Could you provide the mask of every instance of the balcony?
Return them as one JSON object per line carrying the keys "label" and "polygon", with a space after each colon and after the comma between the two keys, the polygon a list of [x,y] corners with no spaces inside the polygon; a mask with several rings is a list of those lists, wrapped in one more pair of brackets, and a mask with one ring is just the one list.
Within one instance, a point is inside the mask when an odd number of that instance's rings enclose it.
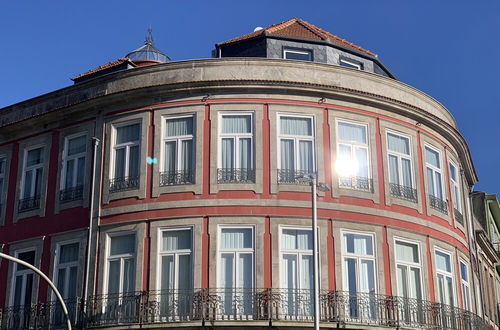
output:
{"label": "balcony", "polygon": [[41,196],[33,196],[35,197],[23,198],[25,199],[20,199],[18,205],[18,213],[27,212],[33,210],[39,209],[40,207],[40,202]]}
{"label": "balcony", "polygon": [[219,184],[236,183],[255,183],[255,169],[249,168],[218,168],[217,171],[217,181]]}
{"label": "balcony", "polygon": [[83,196],[83,185],[78,186],[66,189],[60,191],[59,195],[59,199],[61,203],[64,203],[73,201],[82,200]]}
{"label": "balcony", "polygon": [[277,172],[277,180],[278,184],[302,185],[310,185],[310,181],[308,180],[304,180],[303,178],[311,175],[315,173],[313,172],[303,170],[295,171],[297,170],[282,169],[278,169]]}
{"label": "balcony", "polygon": [[428,194],[430,207],[444,214],[448,214],[448,207],[447,202],[437,197],[432,195],[429,195]]}
{"label": "balcony", "polygon": [[113,192],[117,192],[131,190],[137,189],[139,186],[139,176],[135,176],[133,177],[126,177],[111,179],[110,182],[110,186],[109,191],[113,193]]}
{"label": "balcony", "polygon": [[[68,307],[71,320],[75,327],[86,328],[104,328],[118,325],[124,328],[141,328],[145,325],[149,328],[160,328],[163,323],[176,323],[178,327],[182,327],[227,325],[226,321],[231,321],[231,326],[236,326],[235,322],[242,322],[240,326],[262,326],[262,320],[267,327],[286,323],[290,326],[303,327],[298,322],[313,322],[312,291],[291,289],[255,289],[251,290],[237,289],[200,289],[198,290],[177,291],[171,290],[134,292],[116,295],[103,295],[90,297],[87,303],[87,314],[83,313],[83,303],[77,299],[69,302]],[[478,316],[470,312],[450,306],[426,301],[368,293],[352,293],[340,291],[323,291],[320,295],[320,322],[339,328],[343,328],[351,324],[358,327],[420,328],[433,329],[458,329],[463,330],[488,329],[486,323]],[[61,327],[64,323],[60,306],[54,302],[49,302],[26,306],[10,307],[0,310],[0,329],[44,329]]]}
{"label": "balcony", "polygon": [[397,184],[393,183],[389,183],[391,196],[392,196],[399,199],[410,201],[416,203],[418,202],[417,191],[417,190],[411,187],[404,186]]}
{"label": "balcony", "polygon": [[180,171],[166,171],[160,173],[160,180],[159,185],[163,187],[166,186],[183,185],[190,184],[194,184],[195,180],[195,174],[193,170],[188,170],[186,171],[182,170]]}
{"label": "balcony", "polygon": [[339,177],[339,187],[341,188],[345,188],[370,192],[373,192],[373,181],[371,178],[354,176],[351,176],[347,177]]}

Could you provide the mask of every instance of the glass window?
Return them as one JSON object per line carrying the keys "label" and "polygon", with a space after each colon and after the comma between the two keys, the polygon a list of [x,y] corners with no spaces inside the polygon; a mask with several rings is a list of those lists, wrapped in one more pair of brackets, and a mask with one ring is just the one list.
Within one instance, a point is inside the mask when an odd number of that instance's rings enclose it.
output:
{"label": "glass window", "polygon": [[[69,304],[76,303],[78,283],[79,255],[79,248],[80,246],[78,242],[62,244],[57,247],[56,254],[56,263],[54,275],[54,282],[61,295]],[[54,318],[58,324],[62,324],[64,321],[64,314],[60,306],[57,304],[55,311]],[[75,308],[69,308],[70,317],[74,320],[75,312]]]}
{"label": "glass window", "polygon": [[[13,284],[12,288],[14,289],[11,304],[13,306],[19,307],[25,305],[30,305],[33,300],[33,288],[34,272],[27,267],[18,264],[14,264]],[[16,253],[17,258],[30,264],[34,266],[36,253],[34,249],[30,251],[27,251]]]}
{"label": "glass window", "polygon": [[283,52],[283,58],[287,59],[296,60],[308,61],[312,61],[312,52],[309,50],[299,50],[285,49]]}
{"label": "glass window", "polygon": [[451,254],[442,251],[436,250],[435,255],[436,271],[438,290],[438,298],[440,303],[449,305],[454,306],[454,297],[453,280],[452,271]]}
{"label": "glass window", "polygon": [[253,125],[252,114],[221,114],[221,126],[219,139],[220,153],[219,159],[218,182],[222,183],[255,182],[254,160],[253,141]]}
{"label": "glass window", "polygon": [[194,133],[195,125],[193,115],[187,116],[171,117],[165,118],[165,127],[163,141],[163,155],[162,172],[160,176],[160,186],[176,185],[183,184],[189,184],[194,183],[195,159]]}
{"label": "glass window", "polygon": [[456,165],[451,162],[450,161],[449,166],[450,184],[452,192],[452,199],[454,210],[458,211],[461,215],[462,212],[461,193],[459,174],[458,170]]}
{"label": "glass window", "polygon": [[427,186],[430,202],[430,206],[444,213],[447,213],[447,206],[445,200],[445,194],[443,189],[442,178],[442,171],[440,157],[440,153],[426,145],[425,150],[426,165],[427,179]]}
{"label": "glass window", "polygon": [[1,207],[3,203],[4,205],[3,198],[4,189],[6,189],[6,172],[5,174],[6,168],[6,158],[0,158],[0,207]]}
{"label": "glass window", "polygon": [[461,285],[462,293],[463,307],[464,309],[469,311],[471,310],[470,295],[470,289],[468,275],[468,268],[467,264],[462,261],[460,261],[460,265]]}
{"label": "glass window", "polygon": [[253,301],[252,290],[254,286],[254,245],[253,228],[230,228],[222,227],[220,230],[220,237],[219,258],[220,262],[219,275],[219,287],[223,290],[222,299],[224,314],[233,315],[249,315],[253,314]]}
{"label": "glass window", "polygon": [[314,144],[315,146],[313,119],[312,117],[302,117],[279,115],[279,137],[278,135],[279,150],[278,179],[279,183],[297,183],[297,177],[301,175],[315,172],[315,161]]}
{"label": "glass window", "polygon": [[18,208],[19,212],[27,211],[29,210],[38,209],[40,205],[40,198],[42,190],[42,185],[44,166],[44,147],[36,147],[38,148],[27,149],[25,150],[24,157],[22,179],[20,202]]}
{"label": "glass window", "polygon": [[362,64],[354,60],[340,59],[339,63],[340,65],[341,66],[355,69],[359,70],[362,70]]}
{"label": "glass window", "polygon": [[137,179],[139,175],[140,153],[140,140],[141,128],[140,123],[135,123],[133,124],[123,125],[115,127],[116,136],[114,146],[114,165],[113,178],[118,180]]}
{"label": "glass window", "polygon": [[416,202],[417,200],[416,190],[414,190],[411,149],[411,141],[409,137],[404,136],[390,132],[387,132],[387,139],[388,162],[389,170],[389,178],[391,195],[400,198]]}
{"label": "glass window", "polygon": [[367,127],[365,124],[361,124],[349,122],[337,121],[337,151],[336,170],[339,176],[339,184],[341,187],[371,191],[372,187],[370,178],[369,163],[369,159]]}
{"label": "glass window", "polygon": [[396,240],[395,246],[396,262],[397,279],[398,295],[402,297],[421,300],[423,296],[422,294],[421,279],[421,265],[420,261],[419,248],[418,244],[411,243],[403,241]]}
{"label": "glass window", "polygon": [[123,294],[133,292],[135,289],[135,251],[136,241],[135,234],[126,234],[128,235],[112,236],[109,239],[109,249],[107,261],[108,266],[107,293],[110,294]]}
{"label": "glass window", "polygon": [[66,137],[65,140],[65,145],[63,153],[63,163],[61,185],[60,201],[64,202],[74,200],[80,200],[83,196],[83,187],[85,175],[86,152],[87,148],[87,137],[84,133],[83,135]]}

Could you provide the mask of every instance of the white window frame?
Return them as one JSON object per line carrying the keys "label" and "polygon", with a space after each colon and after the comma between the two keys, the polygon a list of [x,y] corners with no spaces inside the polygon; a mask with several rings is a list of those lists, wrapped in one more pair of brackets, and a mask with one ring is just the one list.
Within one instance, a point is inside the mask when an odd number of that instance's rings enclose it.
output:
{"label": "white window frame", "polygon": [[[176,146],[176,150],[175,171],[180,171],[183,167],[182,161],[184,157],[182,157],[182,148],[178,147],[181,146],[183,141],[192,141],[192,156],[193,164],[190,165],[190,170],[194,172],[196,165],[195,166],[196,156],[195,158],[196,150],[195,142],[196,128],[196,116],[193,114],[185,114],[181,115],[170,115],[162,117],[161,148],[161,158],[160,171],[162,172],[166,171],[165,166],[166,157],[165,152],[165,147],[166,143],[171,142],[175,142]],[[167,120],[183,119],[181,118],[191,118],[193,123],[193,130],[192,134],[184,135],[166,137],[167,127]]]}
{"label": "white window frame", "polygon": [[[173,256],[174,260],[174,286],[173,290],[178,290],[179,276],[178,268],[179,260],[179,256],[184,255],[190,255],[190,267],[194,274],[194,257],[193,255],[195,242],[194,239],[194,229],[191,225],[187,227],[165,227],[159,228],[158,233],[158,237],[157,250],[158,252],[157,287],[160,290],[169,290],[161,287],[162,277],[162,264],[163,256]],[[190,231],[191,239],[191,249],[184,249],[167,251],[163,251],[161,246],[163,233],[171,231]],[[194,280],[194,276],[192,276],[191,279],[190,287],[193,288]]]}
{"label": "white window frame", "polygon": [[[460,174],[459,169],[457,165],[452,161],[449,161],[449,172],[450,184],[452,191],[451,193],[452,197],[452,201],[454,209],[455,209],[462,214],[462,206],[461,195]],[[455,168],[456,181],[452,179],[451,171],[451,167]],[[457,195],[453,194],[456,188]]]}
{"label": "white window frame", "polygon": [[[341,58],[340,57],[339,64],[339,65],[345,67],[353,69],[362,70],[361,64],[347,59]],[[342,65],[342,63],[349,65],[349,66]],[[351,68],[350,66],[354,66],[356,68]]]}
{"label": "white window frame", "polygon": [[[304,170],[300,168],[300,141],[308,141],[312,142],[312,172],[316,172],[316,141],[315,137],[316,133],[316,129],[315,116],[300,115],[294,114],[282,113],[278,113],[277,118],[277,138],[278,168],[283,169],[281,162],[281,140],[294,140],[294,161],[295,171],[300,171]],[[281,117],[304,118],[312,120],[311,121],[312,136],[298,135],[293,135],[281,134],[281,126],[280,121]]]}
{"label": "white window frame", "polygon": [[[124,174],[123,178],[126,178],[130,176],[129,170],[130,168],[130,151],[131,147],[138,146],[139,150],[139,157],[137,165],[140,173],[140,166],[141,162],[140,158],[141,150],[141,145],[142,125],[140,120],[134,120],[121,123],[112,124],[112,132],[111,137],[112,145],[111,162],[110,160],[111,165],[109,173],[110,177],[108,178],[111,180],[120,178],[116,177],[115,169],[116,155],[118,149],[125,148],[125,161]],[[134,125],[139,124],[139,140],[118,144],[116,140],[117,138],[117,128]]]}
{"label": "white window frame", "polygon": [[[459,262],[460,268],[460,277],[461,287],[462,297],[463,309],[470,311],[472,310],[471,297],[471,293],[469,267],[469,263],[462,259],[461,258]],[[467,278],[467,281],[463,280],[462,273],[461,274],[462,269],[461,267],[462,263],[465,267],[465,270]],[[467,290],[465,293],[464,286]]]}
{"label": "white window frame", "polygon": [[[47,161],[45,153],[45,144],[39,144],[34,146],[24,149],[23,162],[23,168],[21,181],[20,198],[22,201],[24,194],[26,175],[27,171],[34,171],[36,174],[36,170],[40,168],[42,169],[41,175],[42,177],[42,181],[40,189],[40,196],[44,193],[42,188],[44,183],[43,181],[45,166],[45,162]],[[27,160],[28,152],[32,150],[36,150],[37,149],[41,149],[41,153],[43,156],[43,160],[41,163],[33,165],[28,167],[27,164]],[[32,198],[36,197],[36,179],[37,178],[33,177],[32,185],[30,193],[28,198]]]}
{"label": "white window frame", "polygon": [[[19,264],[17,263],[13,263],[12,282],[11,288],[10,301],[9,306],[14,306],[16,280],[17,276],[22,276],[21,302],[25,299],[26,287],[26,281],[27,275],[32,274],[33,276],[31,299],[32,301],[29,302],[28,303],[24,301],[21,305],[31,305],[33,300],[34,296],[35,287],[36,275],[34,271],[28,268],[24,270],[18,270]],[[34,259],[36,263],[37,257],[37,249],[32,247],[16,250],[14,256],[19,259],[19,254],[27,252],[35,252],[35,257]]]}
{"label": "white window frame", "polygon": [[[63,165],[62,166],[62,170],[60,186],[60,190],[70,189],[76,187],[78,166],[77,165],[80,158],[84,157],[84,169],[83,178],[82,182],[85,182],[86,175],[87,151],[88,147],[87,134],[85,133],[77,133],[70,135],[66,136],[64,140],[64,147],[62,161]],[[69,141],[76,138],[80,137],[85,135],[86,145],[86,150],[80,153],[74,155],[68,156]],[[66,181],[66,173],[67,163],[71,160],[75,160],[75,165],[73,169],[71,187],[65,187]]]}
{"label": "white window frame", "polygon": [[[81,244],[82,244],[80,240],[75,239],[73,240],[64,241],[56,243],[55,258],[54,262],[53,281],[54,285],[58,286],[57,285],[59,278],[59,271],[61,268],[65,268],[68,270],[76,265],[77,269],[77,279],[80,269],[80,254]],[[78,242],[78,253],[77,260],[72,262],[64,263],[62,266],[59,261],[61,254],[61,247],[65,245],[73,244]],[[64,300],[69,298],[63,294],[64,292],[68,293],[69,281],[69,271],[66,271],[65,288],[61,294]],[[55,293],[52,293],[52,300],[56,299]],[[76,283],[76,288],[78,291],[78,283]]]}
{"label": "white window frame", "polygon": [[[288,59],[287,54],[290,53],[298,54],[302,55],[306,55],[310,58],[307,60],[302,60],[305,61],[313,61],[313,54],[312,50],[298,50],[290,48],[284,48],[283,51],[283,59]],[[290,59],[291,60],[298,60],[296,59]]]}
{"label": "white window frame", "polygon": [[[105,294],[109,294],[109,265],[111,261],[120,260],[120,278],[118,278],[120,291],[119,290],[118,295],[124,294],[123,289],[123,279],[124,259],[133,259],[134,269],[134,289],[137,278],[137,255],[138,239],[136,231],[119,231],[121,232],[108,233],[106,239],[105,267],[103,287]],[[113,237],[126,236],[134,234],[135,240],[134,253],[128,253],[116,255],[110,255],[111,251],[111,241]]]}
{"label": "white window frame", "polygon": [[[454,274],[453,259],[454,261],[453,254],[453,253],[443,249],[436,247],[434,249],[435,275],[436,284],[438,280],[438,275],[441,275],[445,277],[450,277],[452,282],[452,286],[453,304],[455,306],[457,306],[457,298],[455,284],[455,280],[453,274]],[[445,254],[449,256],[450,264],[450,272],[447,272],[443,270],[438,270],[436,259],[436,252],[439,252]],[[440,300],[439,295],[439,286],[438,284],[437,291],[437,296]],[[441,302],[441,303],[446,304],[446,303]]]}
{"label": "white window frame", "polygon": [[[412,141],[411,136],[394,131],[388,129],[386,133],[387,157],[389,173],[389,179],[390,177],[390,163],[389,158],[391,155],[397,158],[398,162],[398,173],[399,185],[403,186],[402,181],[403,174],[402,159],[407,159],[410,163],[410,170],[411,184],[410,188],[415,189],[416,184],[415,183],[415,177],[413,164]],[[394,151],[389,149],[389,134],[404,138],[408,140],[409,151],[409,155]]]}
{"label": "white window frame", "polygon": [[[359,231],[351,230],[341,230],[341,265],[342,277],[343,281],[342,286],[344,291],[348,292],[346,271],[345,266],[345,258],[352,258],[356,259],[356,268],[358,275],[356,279],[356,285],[359,290],[360,284],[359,271],[362,259],[370,260],[373,261],[374,267],[374,274],[375,292],[372,293],[377,295],[378,291],[377,263],[376,238],[376,233],[372,232]],[[350,234],[368,236],[372,236],[372,242],[373,256],[349,253],[343,249],[346,245],[345,240],[345,234]],[[355,293],[359,293],[359,291]]]}
{"label": "white window frame", "polygon": [[[424,274],[423,273],[422,268],[423,260],[422,262],[421,242],[399,237],[394,237],[394,251],[396,251],[398,242],[409,244],[417,246],[419,263],[404,261],[398,261],[397,257],[395,252],[394,255],[395,270],[400,265],[405,266],[407,269],[412,268],[418,268],[420,273],[420,277],[421,299],[425,300],[426,296],[423,284],[423,278]],[[398,276],[396,276],[397,286],[399,288]],[[409,274],[409,272],[406,273]],[[399,291],[398,294],[399,296]]]}
{"label": "white window frame", "polygon": [[[369,124],[361,122],[342,119],[335,119],[336,139],[336,145],[337,159],[340,152],[340,146],[341,144],[345,145],[349,145],[351,148],[351,158],[354,159],[355,157],[355,148],[366,148],[367,160],[368,175],[367,180],[372,178],[370,150],[370,142],[369,144],[370,139]],[[339,123],[343,123],[352,124],[365,127],[366,140],[367,142],[366,144],[358,143],[350,141],[344,141],[340,139],[339,132]],[[340,174],[339,179],[340,181]]]}
{"label": "white window frame", "polygon": [[[255,288],[255,226],[249,225],[219,225],[218,228],[217,261],[217,287],[224,289],[238,289],[238,287],[228,288],[222,288],[220,281],[222,273],[221,264],[222,254],[228,254],[232,253],[234,256],[233,260],[235,264],[234,265],[234,278],[233,282],[236,286],[236,281],[239,277],[239,265],[237,261],[240,254],[252,254],[252,288]],[[252,248],[229,248],[225,249],[221,247],[222,229],[251,229],[252,233]]]}
{"label": "white window frame", "polygon": [[[234,160],[233,158],[234,169],[241,169],[240,158],[240,146],[239,139],[250,139],[251,151],[251,161],[250,159],[251,167],[248,169],[254,169],[255,165],[254,164],[254,116],[253,112],[219,112],[219,116],[218,121],[220,124],[218,128],[218,150],[220,151],[218,157],[218,168],[222,168],[222,139],[233,139],[234,152],[233,154]],[[223,119],[224,116],[250,116],[251,126],[251,133],[222,133]]]}
{"label": "white window frame", "polygon": [[[427,168],[432,169],[432,175],[433,189],[435,193],[433,196],[442,200],[446,202],[446,194],[444,181],[443,168],[443,163],[442,154],[440,150],[428,144],[425,144],[424,151],[427,148],[433,151],[438,153],[440,169],[431,164],[427,162],[427,157],[425,157],[426,176],[427,176]],[[437,188],[436,183],[437,185],[436,173],[439,173],[441,177],[440,182],[441,180],[441,188],[442,196],[436,196]],[[429,187],[427,187],[428,194],[431,195],[430,192]],[[428,178],[426,181],[426,186],[428,183]],[[424,152],[424,157],[426,153]]]}

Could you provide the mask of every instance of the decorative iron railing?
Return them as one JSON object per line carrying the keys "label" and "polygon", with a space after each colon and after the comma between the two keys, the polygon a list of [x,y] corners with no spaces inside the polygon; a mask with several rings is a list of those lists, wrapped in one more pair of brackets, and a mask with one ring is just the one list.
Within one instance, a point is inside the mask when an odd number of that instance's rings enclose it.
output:
{"label": "decorative iron railing", "polygon": [[35,197],[23,198],[25,199],[20,199],[18,205],[18,211],[19,213],[33,210],[41,208],[40,207],[40,202],[41,196],[33,196]]}
{"label": "decorative iron railing", "polygon": [[180,171],[166,171],[160,173],[160,179],[159,186],[170,186],[176,185],[195,184],[195,175],[194,171],[190,170],[185,171],[184,170]]}
{"label": "decorative iron railing", "polygon": [[303,185],[310,185],[311,181],[307,178],[316,173],[304,170],[299,170],[277,169],[277,180],[278,184],[282,184]]}
{"label": "decorative iron railing", "polygon": [[373,181],[371,178],[355,176],[350,176],[348,177],[340,177],[339,180],[339,186],[342,188],[347,188],[356,190],[360,190],[364,191],[373,192]]}
{"label": "decorative iron railing", "polygon": [[111,179],[110,182],[110,186],[109,191],[112,192],[116,192],[130,190],[137,189],[139,186],[139,176],[136,176],[132,177],[126,177]]}
{"label": "decorative iron railing", "polygon": [[429,201],[430,207],[435,209],[441,212],[441,213],[448,214],[448,207],[447,202],[433,195],[428,195],[429,197]]}
{"label": "decorative iron railing", "polygon": [[[173,290],[132,292],[124,294],[91,296],[87,301],[87,313],[83,314],[83,305],[78,299],[67,302],[71,321],[75,328],[88,328],[112,326],[139,326],[165,323],[197,321],[203,323],[217,321],[250,321],[255,320],[266,321],[270,326],[274,321],[313,322],[313,298],[311,290],[284,289],[200,289],[198,290]],[[380,327],[473,330],[490,329],[483,319],[473,313],[451,306],[421,300],[367,293],[358,293],[339,291],[323,291],[320,295],[320,322],[337,323],[337,327],[344,327],[348,324]],[[36,329],[45,329],[62,327],[65,321],[60,305],[54,302],[33,305],[0,309],[0,329]]]}
{"label": "decorative iron railing", "polygon": [[221,184],[232,183],[255,183],[255,169],[249,168],[218,168],[217,171],[217,182]]}
{"label": "decorative iron railing", "polygon": [[417,190],[411,187],[401,185],[393,183],[389,183],[391,196],[416,203],[418,202],[417,191]]}
{"label": "decorative iron railing", "polygon": [[464,223],[464,219],[463,215],[460,211],[455,208],[453,209],[454,215],[454,217],[455,221],[456,221],[463,225]]}
{"label": "decorative iron railing", "polygon": [[65,189],[60,191],[59,195],[59,199],[61,203],[71,202],[72,201],[81,200],[83,197],[83,185],[81,185],[74,187]]}

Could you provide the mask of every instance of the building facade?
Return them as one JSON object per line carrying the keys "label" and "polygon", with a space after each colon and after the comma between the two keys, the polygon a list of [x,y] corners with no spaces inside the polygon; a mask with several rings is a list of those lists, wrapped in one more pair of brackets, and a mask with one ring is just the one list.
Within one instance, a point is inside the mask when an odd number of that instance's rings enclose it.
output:
{"label": "building facade", "polygon": [[[0,205],[0,241],[3,251],[33,264],[51,277],[68,303],[71,320],[79,327],[269,327],[307,327],[312,325],[312,266],[311,187],[307,178],[313,174],[330,189],[317,195],[322,327],[381,327],[469,329],[499,328],[484,318],[477,270],[469,191],[477,180],[468,147],[449,111],[431,97],[395,79],[373,53],[297,18],[216,45],[215,58],[174,62],[153,47],[151,38],[139,49],[125,57],[72,78],[76,84],[0,110]],[[62,324],[63,315],[47,285],[26,268],[0,260],[0,327],[8,329],[41,328]]]}

